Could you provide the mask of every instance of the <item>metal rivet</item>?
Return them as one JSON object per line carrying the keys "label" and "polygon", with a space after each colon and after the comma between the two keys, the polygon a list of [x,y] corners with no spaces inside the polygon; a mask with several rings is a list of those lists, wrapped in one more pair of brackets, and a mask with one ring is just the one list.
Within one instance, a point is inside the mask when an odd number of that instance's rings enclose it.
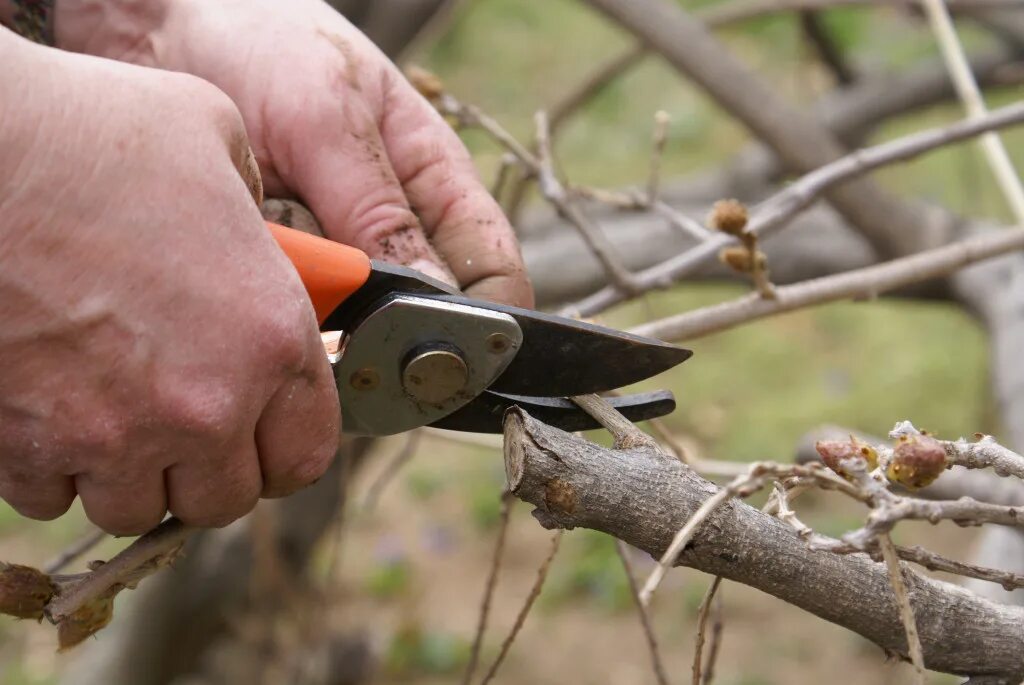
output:
{"label": "metal rivet", "polygon": [[466,363],[458,353],[448,350],[430,350],[417,355],[408,362],[403,370],[402,381],[403,387],[408,394],[418,401],[436,405],[451,399],[467,385],[469,373]]}
{"label": "metal rivet", "polygon": [[350,385],[357,390],[370,390],[374,389],[379,385],[380,379],[377,370],[371,367],[354,371],[350,377]]}
{"label": "metal rivet", "polygon": [[500,354],[506,352],[512,344],[511,339],[503,333],[494,333],[487,337],[486,341],[486,346],[488,351],[494,354]]}

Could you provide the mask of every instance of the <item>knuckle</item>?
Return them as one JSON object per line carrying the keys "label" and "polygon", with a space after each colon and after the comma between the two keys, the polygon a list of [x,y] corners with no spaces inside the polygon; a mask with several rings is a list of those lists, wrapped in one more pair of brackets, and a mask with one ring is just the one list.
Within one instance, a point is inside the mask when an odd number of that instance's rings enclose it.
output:
{"label": "knuckle", "polygon": [[191,110],[198,120],[214,127],[225,141],[229,143],[234,157],[241,159],[241,154],[248,149],[248,138],[242,114],[230,96],[213,84],[201,78],[186,74],[177,73],[167,76],[178,80],[179,88],[175,91],[185,98]]}
{"label": "knuckle", "polygon": [[158,396],[159,411],[164,423],[172,432],[206,442],[219,444],[229,440],[238,434],[243,425],[245,413],[241,398],[245,393],[235,392],[223,383],[187,384],[176,387],[163,387]]}
{"label": "knuckle", "polygon": [[256,505],[259,499],[259,493],[241,492],[228,492],[218,491],[199,499],[189,498],[187,503],[171,509],[172,513],[184,523],[191,526],[210,528],[223,528],[238,520],[250,512]]}
{"label": "knuckle", "polygon": [[104,509],[100,511],[91,511],[86,507],[86,514],[91,522],[109,534],[117,536],[135,536],[143,534],[157,526],[164,517],[165,510],[158,511],[155,509],[150,512],[141,513],[135,512],[130,514],[116,509]]}
{"label": "knuckle", "polygon": [[264,497],[282,497],[293,493],[314,483],[324,475],[333,462],[337,454],[338,442],[338,436],[336,430],[333,435],[314,448],[299,455],[290,460],[272,480],[269,478],[263,493]]}
{"label": "knuckle", "polygon": [[28,498],[21,494],[17,494],[10,492],[4,492],[0,497],[5,501],[17,512],[24,517],[41,521],[49,521],[57,519],[66,513],[74,500],[73,494],[66,495]]}
{"label": "knuckle", "polygon": [[278,370],[283,369],[292,373],[299,373],[312,363],[311,351],[316,348],[311,343],[316,336],[316,326],[309,303],[309,298],[300,286],[295,293],[280,292],[280,297],[270,306],[263,307],[257,315],[256,323],[261,347],[261,359]]}

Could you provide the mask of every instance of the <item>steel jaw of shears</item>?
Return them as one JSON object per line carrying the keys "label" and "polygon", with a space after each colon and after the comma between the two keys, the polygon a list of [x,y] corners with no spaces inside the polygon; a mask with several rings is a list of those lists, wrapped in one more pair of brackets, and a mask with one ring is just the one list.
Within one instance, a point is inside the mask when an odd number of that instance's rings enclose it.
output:
{"label": "steel jaw of shears", "polygon": [[[370,260],[362,251],[269,223],[271,231],[300,274],[316,310],[322,331],[343,331],[339,347],[332,359],[341,404],[343,431],[363,435],[389,435],[424,426],[460,431],[501,433],[504,412],[518,405],[537,418],[565,430],[595,429],[598,424],[566,397],[608,391],[654,376],[690,358],[690,351],[665,343],[566,318],[468,298],[451,287],[408,268]],[[641,421],[673,412],[676,402],[669,391],[614,397],[611,401],[630,421]]]}

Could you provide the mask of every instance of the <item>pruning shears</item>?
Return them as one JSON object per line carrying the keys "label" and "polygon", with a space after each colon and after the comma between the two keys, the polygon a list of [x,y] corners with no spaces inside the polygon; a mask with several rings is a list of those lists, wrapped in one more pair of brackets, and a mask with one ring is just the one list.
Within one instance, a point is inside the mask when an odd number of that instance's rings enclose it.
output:
{"label": "pruning shears", "polygon": [[[571,431],[598,428],[596,422],[566,397],[610,391],[660,373],[688,359],[692,352],[666,343],[575,320],[465,297],[459,290],[411,269],[374,260],[358,249],[268,222],[271,232],[297,270],[312,301],[322,332],[342,331],[338,352],[330,355],[340,397],[344,432],[365,435],[390,435],[423,426],[470,432],[501,433],[504,411],[517,405],[546,423]],[[669,414],[676,406],[671,392],[659,391],[611,398],[609,402],[633,422]]]}

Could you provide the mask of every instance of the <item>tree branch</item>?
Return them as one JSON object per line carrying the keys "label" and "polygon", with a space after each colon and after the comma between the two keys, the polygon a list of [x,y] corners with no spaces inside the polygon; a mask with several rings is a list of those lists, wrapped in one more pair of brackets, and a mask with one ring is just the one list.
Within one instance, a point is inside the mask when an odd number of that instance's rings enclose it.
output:
{"label": "tree branch", "polygon": [[[542,424],[514,409],[506,419],[505,463],[510,492],[535,506],[534,517],[547,528],[584,527],[604,531],[658,557],[664,552],[677,531],[718,488],[675,459],[649,449],[608,450]],[[678,563],[759,589],[860,634],[887,650],[907,655],[906,640],[884,567],[863,556],[840,556],[812,551],[787,524],[741,503],[732,501],[724,503],[704,524],[681,555]],[[926,667],[948,673],[1024,678],[1024,609],[997,605],[942,582],[907,573],[906,584],[913,600]]]}

